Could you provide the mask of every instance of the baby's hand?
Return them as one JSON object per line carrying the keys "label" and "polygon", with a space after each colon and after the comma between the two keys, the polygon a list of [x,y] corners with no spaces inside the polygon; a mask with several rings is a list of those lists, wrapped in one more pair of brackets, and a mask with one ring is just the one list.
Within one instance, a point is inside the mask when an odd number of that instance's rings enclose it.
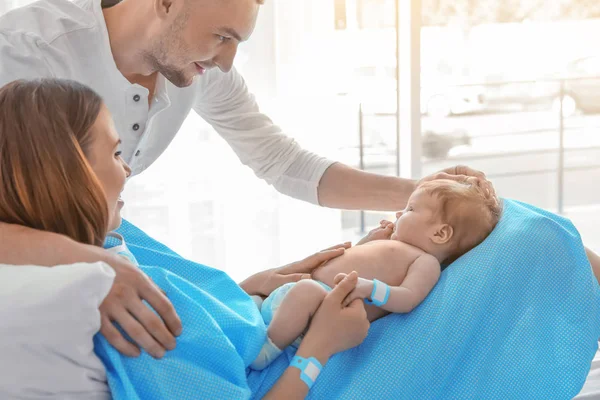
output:
{"label": "baby's hand", "polygon": [[380,223],[380,226],[372,230],[360,241],[356,244],[359,245],[364,244],[371,241],[380,240],[389,240],[394,230],[394,223],[383,219]]}
{"label": "baby's hand", "polygon": [[[348,294],[343,303],[344,307],[348,306],[350,303],[356,299],[361,299],[370,298],[371,294],[373,290],[373,281],[359,277],[356,285],[353,291]],[[334,278],[334,283],[337,285],[347,274],[341,273]]]}

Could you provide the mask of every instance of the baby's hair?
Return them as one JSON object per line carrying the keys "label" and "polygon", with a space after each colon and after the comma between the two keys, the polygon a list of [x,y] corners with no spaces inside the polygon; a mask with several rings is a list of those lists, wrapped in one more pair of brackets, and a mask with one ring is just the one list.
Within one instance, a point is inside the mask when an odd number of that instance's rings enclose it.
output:
{"label": "baby's hair", "polygon": [[453,252],[444,263],[452,262],[481,243],[492,231],[498,222],[502,211],[500,202],[496,195],[483,188],[478,178],[470,177],[461,182],[441,179],[424,182],[416,188],[438,199],[440,203],[435,217],[453,228],[453,235],[451,240]]}

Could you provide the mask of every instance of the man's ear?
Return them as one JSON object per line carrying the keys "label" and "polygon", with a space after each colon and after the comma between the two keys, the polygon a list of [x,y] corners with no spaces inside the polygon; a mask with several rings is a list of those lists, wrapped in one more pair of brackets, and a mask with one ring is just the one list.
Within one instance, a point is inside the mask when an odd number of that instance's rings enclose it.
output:
{"label": "man's ear", "polygon": [[453,235],[453,227],[448,224],[442,224],[437,227],[432,236],[431,239],[435,244],[444,244],[448,243],[451,239]]}

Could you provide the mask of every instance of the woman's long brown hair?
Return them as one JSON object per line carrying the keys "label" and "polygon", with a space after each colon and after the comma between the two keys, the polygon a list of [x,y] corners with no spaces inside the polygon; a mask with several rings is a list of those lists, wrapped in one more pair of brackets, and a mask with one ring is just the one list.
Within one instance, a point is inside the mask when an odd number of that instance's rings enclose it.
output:
{"label": "woman's long brown hair", "polygon": [[8,84],[0,89],[0,221],[65,235],[81,243],[101,246],[107,233],[108,209],[104,192],[86,157],[94,141],[92,128],[101,110],[103,102],[99,95],[89,88],[73,81],[49,79],[28,81],[20,80]]}

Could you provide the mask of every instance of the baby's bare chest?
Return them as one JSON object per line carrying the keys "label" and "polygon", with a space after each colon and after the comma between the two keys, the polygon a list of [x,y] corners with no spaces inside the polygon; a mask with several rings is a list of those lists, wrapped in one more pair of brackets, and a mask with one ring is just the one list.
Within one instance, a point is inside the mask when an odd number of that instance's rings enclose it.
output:
{"label": "baby's bare chest", "polygon": [[352,248],[346,251],[344,255],[330,261],[313,273],[313,278],[333,287],[335,276],[340,273],[350,273],[355,270],[361,278],[370,279],[378,279],[390,285],[397,286],[401,284],[405,277],[409,266],[420,254],[418,250],[413,247],[397,242],[383,241],[380,243],[375,242]]}

